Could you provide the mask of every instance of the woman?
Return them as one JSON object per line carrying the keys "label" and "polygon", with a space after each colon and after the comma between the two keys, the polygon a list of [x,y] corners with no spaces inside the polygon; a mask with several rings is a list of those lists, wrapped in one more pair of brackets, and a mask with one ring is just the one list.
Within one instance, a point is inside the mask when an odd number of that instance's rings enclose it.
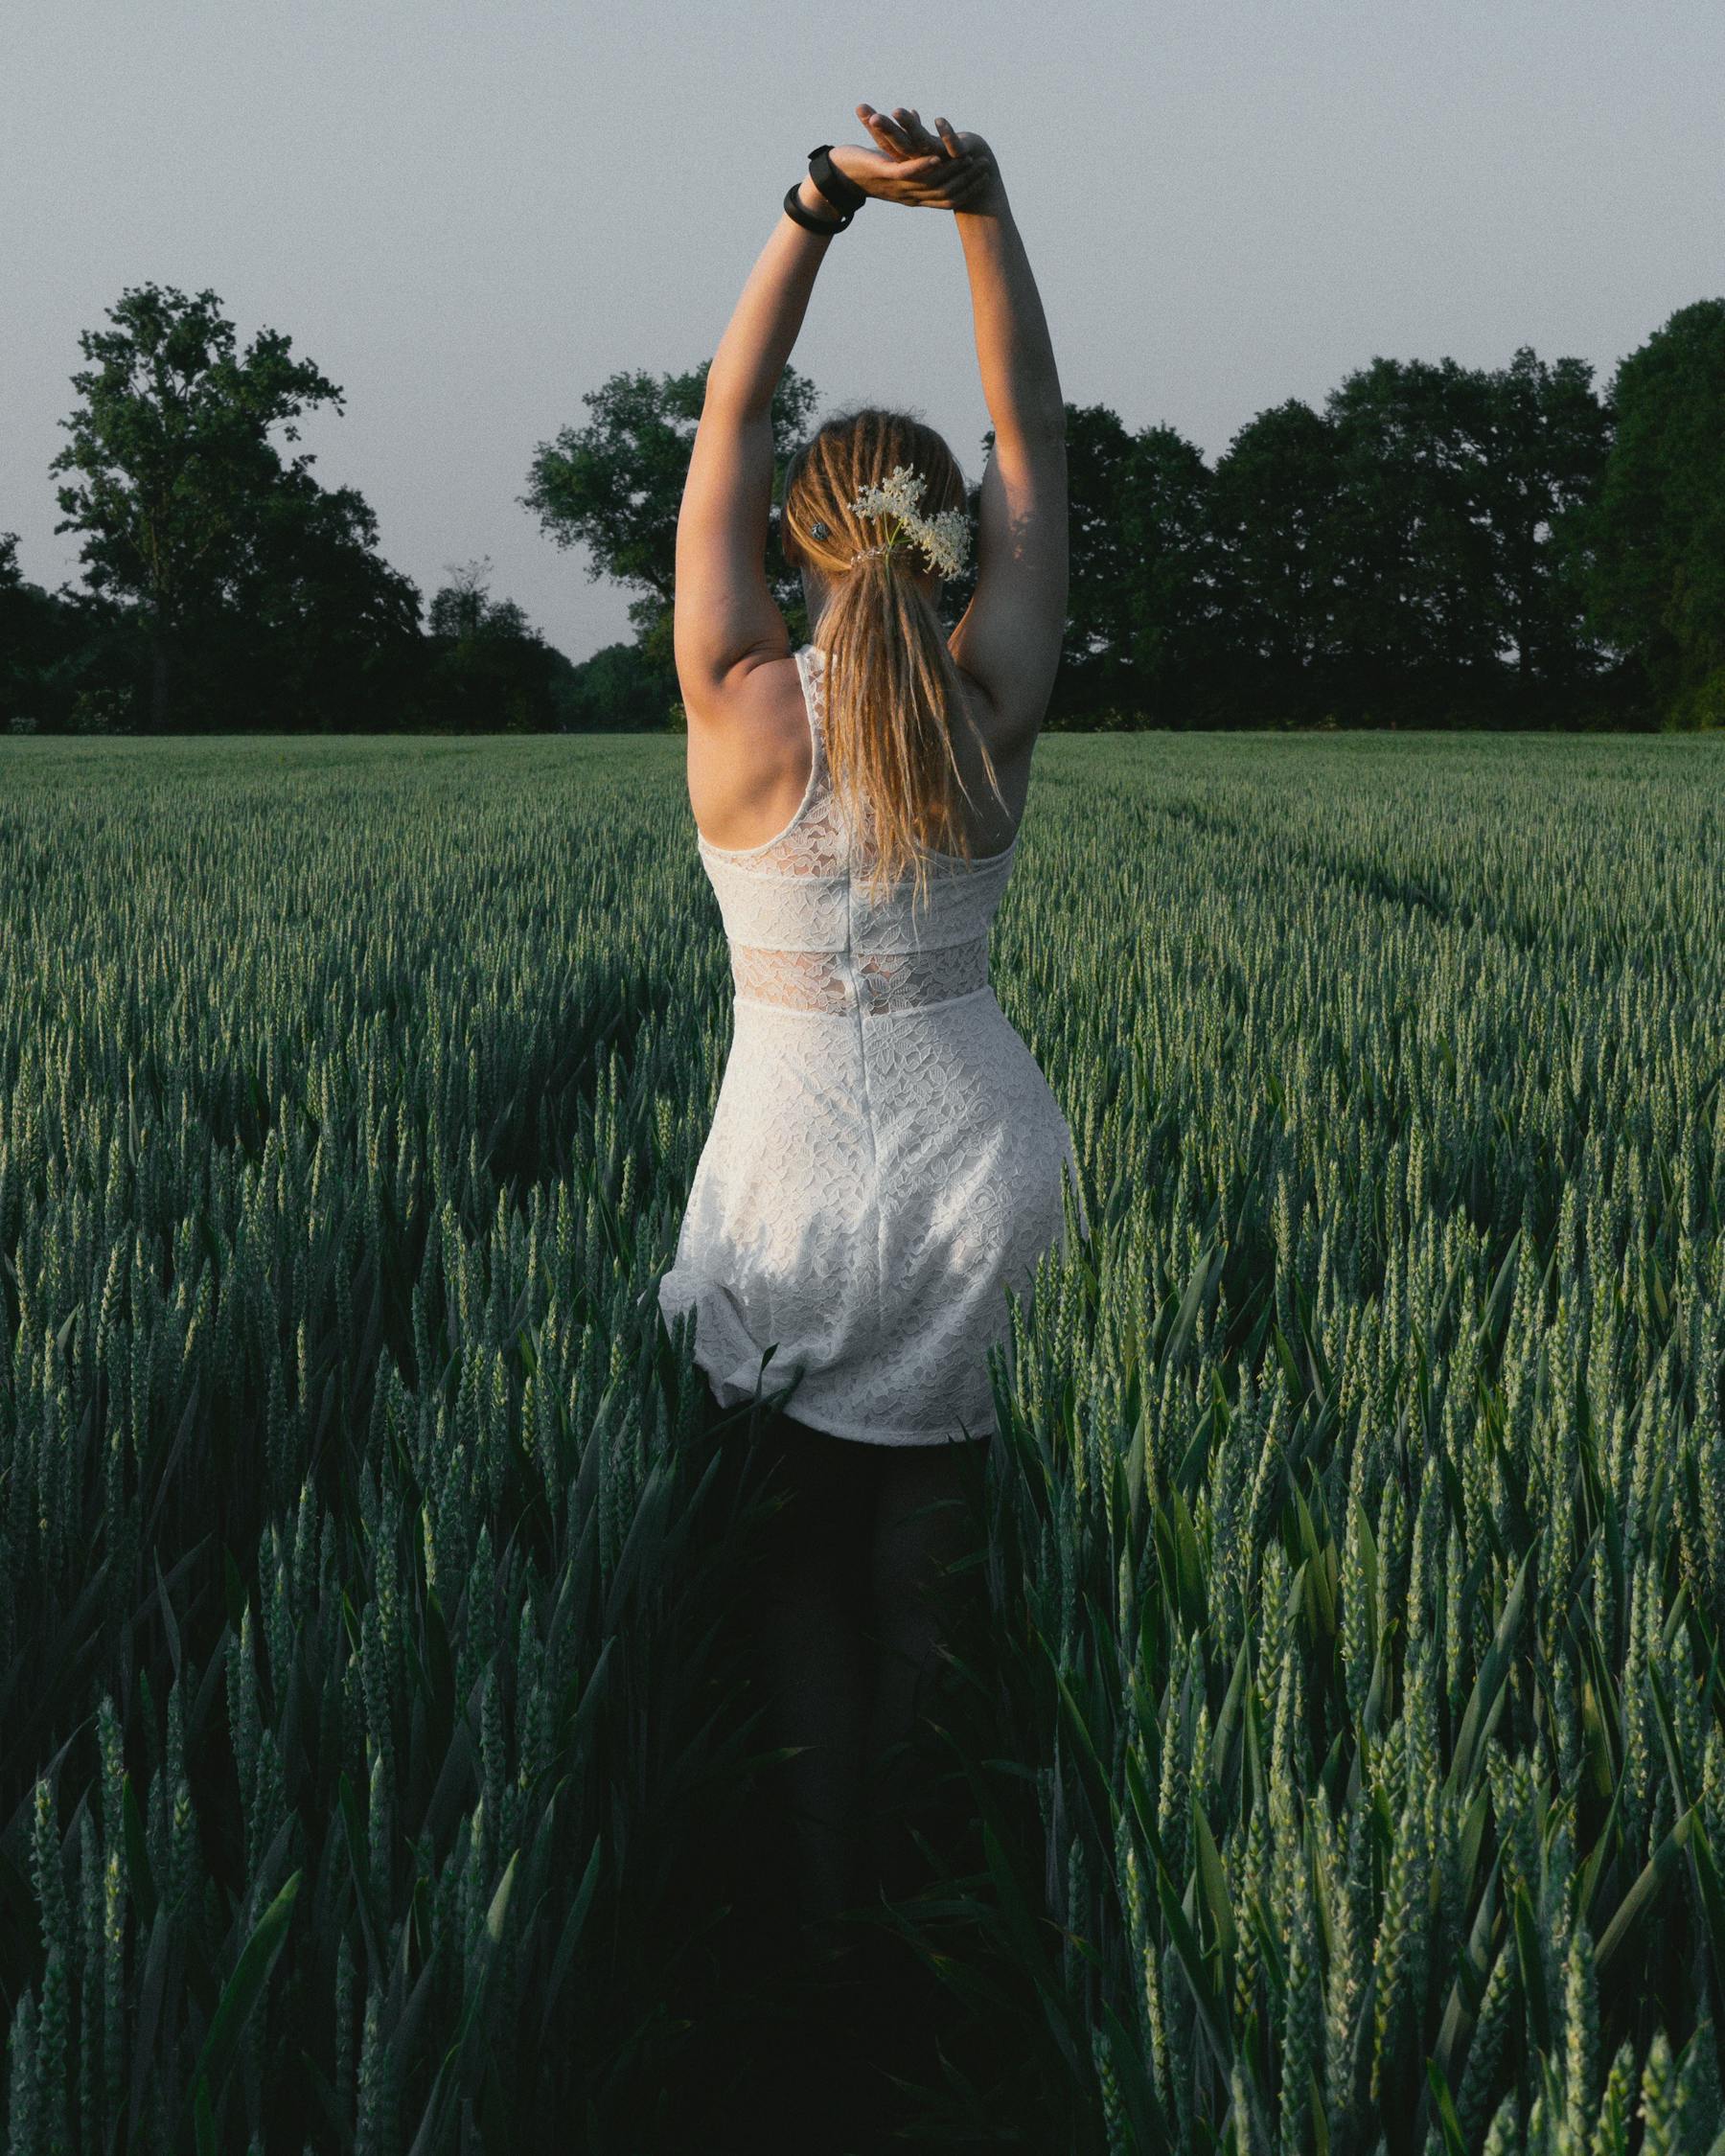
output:
{"label": "woman", "polygon": [[[660,1304],[668,1320],[693,1313],[696,1354],[722,1407],[774,1396],[766,1442],[791,1492],[766,1593],[779,1742],[804,1747],[790,1764],[805,1918],[831,1917],[852,1900],[866,1828],[881,1882],[890,1885],[886,1775],[903,1766],[940,1623],[932,1589],[959,1545],[964,1445],[995,1434],[986,1349],[1008,1335],[1007,1285],[1028,1294],[1038,1253],[1065,1232],[1065,1178],[1078,1181],[1071,1135],[1040,1068],[994,998],[987,975],[988,929],[1011,871],[1036,742],[1060,654],[1069,586],[1064,406],[1046,321],[994,156],[981,137],[858,105],[875,145],[818,151],[756,263],[711,364],[678,528],[674,651],[687,716],[688,780],[701,857],[724,918],[736,991],[733,1046]],[[994,448],[979,493],[977,591],[949,639],[936,613],[943,578],[967,550],[966,483],[941,437],[912,418],[869,407],[826,422],[786,472],[780,542],[802,577],[814,639],[794,653],[763,571],[774,469],[770,405],[831,241],[864,197],[954,215],[963,245]]]}

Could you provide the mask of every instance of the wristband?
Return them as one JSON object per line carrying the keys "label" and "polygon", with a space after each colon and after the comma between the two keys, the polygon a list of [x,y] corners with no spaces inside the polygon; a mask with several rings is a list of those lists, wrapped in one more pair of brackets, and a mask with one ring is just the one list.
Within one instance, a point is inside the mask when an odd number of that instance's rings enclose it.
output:
{"label": "wristband", "polygon": [[821,144],[809,153],[810,175],[818,192],[848,220],[867,198],[865,191],[848,178],[833,164],[830,154],[832,144]]}
{"label": "wristband", "polygon": [[812,216],[801,202],[799,195],[800,182],[794,184],[784,198],[785,213],[805,229],[823,237],[846,230],[867,196],[866,192],[840,172],[831,160],[831,143],[816,146],[809,154],[809,175],[817,191],[839,214],[838,222],[824,222]]}
{"label": "wristband", "polygon": [[800,182],[794,182],[787,192],[783,206],[786,214],[805,229],[819,236],[830,236],[846,228],[851,220],[848,215],[838,223],[822,221],[812,216],[801,202],[799,195]]}

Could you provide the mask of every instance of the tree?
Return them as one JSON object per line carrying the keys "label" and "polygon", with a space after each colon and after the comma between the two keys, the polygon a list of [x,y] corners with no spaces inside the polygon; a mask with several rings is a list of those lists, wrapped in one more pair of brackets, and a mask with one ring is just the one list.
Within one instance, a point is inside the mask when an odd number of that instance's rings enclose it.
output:
{"label": "tree", "polygon": [[209,628],[212,643],[232,653],[218,709],[230,723],[237,702],[258,722],[297,729],[314,713],[316,723],[347,729],[394,722],[392,708],[410,676],[419,636],[421,599],[416,585],[380,558],[376,516],[354,488],[325,489],[295,465],[255,497],[223,582],[219,619]]}
{"label": "tree", "polygon": [[1335,431],[1328,420],[1296,398],[1260,412],[1238,431],[1215,468],[1211,484],[1211,529],[1217,555],[1218,607],[1229,627],[1233,686],[1253,709],[1266,694],[1306,718],[1327,705],[1336,670],[1335,594],[1329,526],[1340,487]]}
{"label": "tree", "polygon": [[40,715],[33,706],[42,669],[54,653],[57,608],[45,589],[26,582],[17,559],[18,534],[0,532],[0,731],[15,717],[35,722]]}
{"label": "tree", "polygon": [[1148,426],[1134,437],[1125,471],[1119,523],[1125,555],[1134,563],[1126,628],[1135,706],[1151,724],[1190,724],[1208,722],[1210,682],[1225,676],[1227,631],[1217,612],[1218,551],[1211,527],[1212,475],[1199,447],[1165,424]]}
{"label": "tree", "polygon": [[538,632],[531,629],[521,608],[513,600],[492,601],[489,594],[493,564],[489,555],[461,564],[446,564],[445,574],[450,581],[434,595],[426,623],[431,635],[458,640],[487,635],[495,638],[536,638]]}
{"label": "tree", "polygon": [[[533,510],[559,547],[586,546],[588,581],[606,577],[640,592],[628,608],[645,661],[664,677],[667,696],[675,695],[672,632],[677,523],[711,361],[689,373],[654,378],[644,372],[616,374],[583,399],[593,416],[584,427],[568,426],[536,450],[522,505]],[[818,400],[813,382],[787,364],[770,405],[774,447],[773,496],[780,494],[785,468],[802,437]],[[776,544],[776,510],[766,569],[775,599],[794,623],[801,609],[801,581],[792,576]]]}
{"label": "tree", "polygon": [[63,730],[72,721],[80,696],[98,692],[113,706],[124,706],[136,657],[126,622],[106,601],[65,588],[53,592],[25,579],[17,558],[17,534],[0,533],[0,731],[8,730],[14,720],[31,722],[46,730]]}
{"label": "tree", "polygon": [[[1116,413],[1106,405],[1073,406],[1064,407],[1069,509],[1069,579],[1068,614],[1051,714],[1056,722],[1091,724],[1098,709],[1130,694],[1125,679],[1131,665],[1131,629],[1138,571],[1126,543],[1120,513],[1134,440]],[[992,430],[984,442],[992,449]]]}
{"label": "tree", "polygon": [[1485,377],[1452,360],[1403,362],[1380,356],[1347,376],[1327,400],[1325,413],[1335,448],[1337,488],[1325,528],[1337,642],[1364,676],[1368,694],[1406,696],[1412,686],[1493,688],[1500,634],[1493,596],[1491,553],[1481,495],[1490,425]]}
{"label": "tree", "polygon": [[558,722],[558,689],[574,673],[568,661],[547,645],[514,601],[491,599],[492,560],[485,557],[446,567],[447,584],[434,594],[428,616],[429,637],[436,650],[430,678],[433,706],[440,724],[486,729],[503,725],[528,730],[548,730]]}
{"label": "tree", "polygon": [[1655,699],[1679,723],[1725,723],[1725,299],[1714,298],[1681,309],[1619,366],[1609,395],[1616,431],[1594,501],[1565,518],[1560,538],[1586,583],[1588,626],[1638,663]]}
{"label": "tree", "polygon": [[49,468],[78,475],[56,492],[65,518],[55,529],[84,534],[80,555],[91,588],[133,600],[145,610],[151,650],[151,721],[159,729],[171,715],[175,640],[198,617],[218,608],[225,580],[264,501],[314,461],[304,454],[285,468],[267,436],[279,424],[289,442],[299,439],[294,421],[316,404],[343,405],[343,393],[310,362],[291,357],[289,338],[262,330],[242,357],[235,356],[235,333],[213,290],[194,297],[151,285],[127,289],[108,314],[111,331],[80,333],[80,351],[94,365],[71,378],[83,404],[61,424],[73,436]]}
{"label": "tree", "polygon": [[1585,631],[1586,590],[1576,556],[1562,542],[1566,521],[1595,497],[1611,446],[1610,411],[1592,387],[1593,364],[1571,356],[1548,366],[1527,346],[1517,348],[1509,366],[1487,377],[1490,437],[1481,497],[1487,520],[1499,635],[1514,648],[1519,695],[1525,707],[1535,696],[1567,693],[1598,670],[1602,655]]}
{"label": "tree", "polygon": [[621,641],[606,646],[570,670],[557,690],[560,727],[568,732],[611,731],[663,731],[667,725],[668,703],[661,677],[645,662],[638,644]]}

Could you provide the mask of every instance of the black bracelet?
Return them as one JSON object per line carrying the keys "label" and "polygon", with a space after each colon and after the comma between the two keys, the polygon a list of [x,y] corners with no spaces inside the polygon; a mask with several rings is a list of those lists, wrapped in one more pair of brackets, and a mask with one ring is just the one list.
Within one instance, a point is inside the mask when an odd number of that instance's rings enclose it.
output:
{"label": "black bracelet", "polygon": [[838,222],[825,223],[811,216],[800,202],[798,192],[800,181],[788,192],[784,204],[787,214],[806,229],[823,236],[846,230],[867,196],[865,191],[843,175],[830,160],[831,144],[820,144],[809,153],[809,173],[816,189],[840,215]]}
{"label": "black bracelet", "polygon": [[867,198],[865,191],[843,174],[831,161],[832,144],[821,144],[809,152],[810,175],[818,192],[848,220]]}
{"label": "black bracelet", "polygon": [[794,221],[810,232],[822,236],[830,236],[845,229],[851,220],[848,215],[838,223],[822,221],[813,217],[801,203],[799,197],[800,181],[792,185],[784,199],[784,210]]}

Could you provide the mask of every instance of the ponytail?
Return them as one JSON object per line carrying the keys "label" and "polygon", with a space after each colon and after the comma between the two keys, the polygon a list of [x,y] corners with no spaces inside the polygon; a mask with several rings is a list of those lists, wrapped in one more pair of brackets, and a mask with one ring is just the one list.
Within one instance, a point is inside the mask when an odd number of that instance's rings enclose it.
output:
{"label": "ponytail", "polygon": [[786,476],[782,530],[787,560],[819,569],[832,594],[821,619],[825,743],[834,787],[863,843],[871,899],[913,868],[916,904],[927,895],[928,851],[972,858],[960,804],[971,799],[953,750],[954,727],[962,721],[977,744],[995,798],[1003,799],[985,741],[969,713],[942,624],[919,574],[923,559],[906,544],[878,552],[879,521],[859,516],[849,505],[899,464],[920,472],[926,483],[921,515],[966,507],[964,477],[940,436],[913,418],[870,407],[829,421],[794,458]]}

